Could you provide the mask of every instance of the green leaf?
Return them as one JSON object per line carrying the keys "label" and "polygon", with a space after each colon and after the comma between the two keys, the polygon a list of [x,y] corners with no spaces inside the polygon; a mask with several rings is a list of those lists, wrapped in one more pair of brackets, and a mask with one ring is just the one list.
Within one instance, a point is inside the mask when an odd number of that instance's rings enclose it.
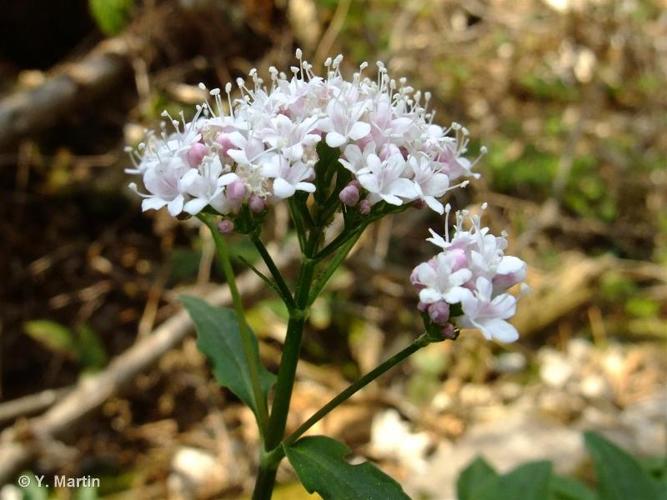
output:
{"label": "green leaf", "polygon": [[20,486],[21,496],[22,500],[48,500],[48,490],[46,486],[46,481],[44,481],[44,486],[40,486],[38,480],[32,472],[22,473],[17,482]]}
{"label": "green leaf", "polygon": [[87,370],[95,371],[104,367],[107,362],[107,355],[104,346],[101,341],[97,332],[86,324],[82,324],[77,328],[78,338],[78,342],[76,346],[79,363]]}
{"label": "green leaf", "polygon": [[600,500],[655,500],[660,497],[658,485],[633,457],[597,433],[587,431],[584,435],[586,445],[594,461],[597,477]]}
{"label": "green leaf", "polygon": [[513,500],[517,499],[526,500],[543,500],[548,498],[548,489],[551,472],[551,463],[547,461],[540,461],[536,462],[532,462],[521,465],[509,473],[491,480],[487,480],[481,488],[477,491],[475,500]]}
{"label": "green leaf", "polygon": [[102,32],[107,35],[115,35],[121,32],[128,22],[134,5],[134,0],[89,0],[89,10],[96,23]]}
{"label": "green leaf", "polygon": [[72,358],[76,357],[77,353],[74,333],[68,328],[58,323],[47,320],[35,320],[24,323],[24,329],[25,333],[48,349],[52,351],[67,355]]}
{"label": "green leaf", "polygon": [[325,500],[388,500],[409,499],[398,483],[370,462],[354,465],[349,464],[344,458],[351,452],[348,447],[342,443],[330,438],[322,436],[304,437],[291,445],[284,448],[289,461],[294,468],[299,478],[309,493],[317,492]]}
{"label": "green leaf", "polygon": [[582,483],[576,479],[553,474],[549,484],[549,500],[596,500],[596,495],[587,487]]}
{"label": "green leaf", "polygon": [[459,476],[456,486],[457,488],[457,495],[459,500],[474,500],[478,497],[480,489],[485,485],[487,481],[491,481],[497,479],[498,475],[492,467],[482,457],[478,457],[466,467]]}
{"label": "green leaf", "polygon": [[97,488],[91,487],[84,487],[78,489],[76,493],[75,500],[98,500],[99,497],[97,492]]}
{"label": "green leaf", "polygon": [[[181,300],[191,317],[195,325],[197,333],[197,346],[205,355],[211,363],[214,375],[219,384],[229,389],[256,413],[257,406],[254,399],[249,368],[243,349],[238,321],[234,311],[226,308],[217,308],[209,305],[204,301],[195,297],[183,296]],[[275,381],[275,376],[260,363],[258,346],[256,338],[253,333],[253,355],[259,369],[260,382],[264,395],[268,393]]]}

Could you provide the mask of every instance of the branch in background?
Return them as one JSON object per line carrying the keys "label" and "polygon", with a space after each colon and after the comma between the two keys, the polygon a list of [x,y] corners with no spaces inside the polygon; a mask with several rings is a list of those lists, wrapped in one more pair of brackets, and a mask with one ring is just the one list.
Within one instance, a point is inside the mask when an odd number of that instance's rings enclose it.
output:
{"label": "branch in background", "polygon": [[119,84],[129,74],[130,68],[129,56],[130,52],[130,39],[120,37],[103,41],[89,54],[79,62],[65,65],[42,84],[36,88],[11,95],[0,101],[0,150],[9,147],[23,137],[56,125],[66,115],[87,100],[98,98]]}
{"label": "branch in background", "polygon": [[0,424],[17,419],[17,418],[38,413],[46,409],[51,406],[71,391],[71,387],[56,389],[49,389],[2,403],[0,403]]}
{"label": "branch in background", "polygon": [[[118,393],[140,373],[155,363],[167,352],[178,344],[191,331],[192,323],[187,313],[181,310],[147,336],[143,337],[127,350],[115,358],[105,370],[93,376],[82,378],[70,393],[43,415],[20,423],[0,433],[0,484],[6,483],[22,467],[36,457],[44,446],[60,438],[78,422],[87,415],[97,409],[107,400]],[[263,289],[264,283],[251,272],[246,272],[237,279],[237,285],[244,295],[256,293]],[[231,297],[228,287],[224,286],[204,297],[211,305],[229,304]],[[296,246],[289,244],[279,253],[275,253],[277,266],[284,267],[293,261],[297,256]]]}

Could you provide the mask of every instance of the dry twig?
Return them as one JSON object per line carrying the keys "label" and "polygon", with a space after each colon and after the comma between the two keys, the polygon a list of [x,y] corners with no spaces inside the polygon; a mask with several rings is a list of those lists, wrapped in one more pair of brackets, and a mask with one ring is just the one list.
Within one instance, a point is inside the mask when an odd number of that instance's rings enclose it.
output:
{"label": "dry twig", "polygon": [[[73,390],[43,415],[26,421],[7,429],[0,434],[0,484],[7,482],[17,470],[38,455],[44,446],[48,446],[72,429],[75,424],[125,387],[140,373],[156,362],[163,355],[179,343],[191,329],[192,323],[186,311],[181,311],[153,331],[150,335],[143,337],[127,350],[115,358],[104,371],[90,377],[82,378]],[[238,278],[239,289],[245,294],[252,294],[264,288],[264,284],[254,273],[246,272]],[[225,304],[231,301],[228,286],[222,286],[205,297],[208,302],[215,305]],[[296,246],[288,245],[277,254],[276,263],[281,267],[288,265],[296,256]],[[275,247],[271,252],[275,254]]]}

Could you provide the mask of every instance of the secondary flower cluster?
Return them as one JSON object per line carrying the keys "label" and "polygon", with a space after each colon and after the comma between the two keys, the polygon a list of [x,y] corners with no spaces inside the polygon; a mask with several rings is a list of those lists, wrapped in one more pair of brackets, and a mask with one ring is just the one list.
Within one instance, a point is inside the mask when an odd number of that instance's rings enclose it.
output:
{"label": "secondary flower cluster", "polygon": [[[503,342],[513,342],[519,337],[516,329],[506,321],[516,313],[516,297],[506,292],[509,288],[524,281],[526,274],[526,263],[517,257],[504,255],[507,242],[505,235],[499,237],[489,234],[489,227],[481,227],[481,218],[466,211],[457,211],[454,232],[451,238],[447,227],[450,208],[446,205],[447,219],[444,238],[430,229],[432,237],[427,240],[443,250],[427,262],[419,264],[411,273],[411,281],[419,292],[419,309],[428,313],[431,321],[446,328],[450,323],[462,327],[479,329],[487,339],[496,339]],[[452,312],[457,304],[457,314]],[[468,220],[468,228],[463,227]]]}
{"label": "secondary flower cluster", "polygon": [[[267,205],[294,195],[296,191],[314,192],[316,188],[317,143],[323,142],[340,152],[340,163],[351,173],[352,181],[339,192],[341,202],[364,213],[381,200],[393,206],[413,202],[427,205],[438,213],[444,212],[441,199],[457,179],[474,176],[471,170],[475,163],[466,158],[468,130],[456,123],[447,128],[433,124],[434,112],[427,109],[431,94],[416,91],[403,80],[393,80],[382,63],[377,64],[377,80],[362,76],[367,64],[362,64],[351,80],[344,79],[340,71],[342,56],[325,61],[326,76],[314,75],[311,64],[302,59],[301,51],[297,50],[298,66],[291,67],[291,76],[269,67],[270,81],[268,87],[253,68],[249,74],[252,84],[248,87],[243,79],[236,80],[241,96],[232,100],[232,84],[226,85],[227,102],[224,106],[219,88],[209,91],[213,101],[198,106],[195,117],[187,123],[182,112],[179,121],[164,113],[170,124],[163,124],[162,134],[148,133],[145,141],[135,150],[129,150],[136,166],[128,172],[142,175],[145,192],[142,210],[166,208],[174,216],[184,213],[195,215],[209,205],[222,215],[235,214],[245,202],[252,212],[262,212]],[[139,193],[136,183],[130,187]],[[468,182],[459,181],[458,187]]]}

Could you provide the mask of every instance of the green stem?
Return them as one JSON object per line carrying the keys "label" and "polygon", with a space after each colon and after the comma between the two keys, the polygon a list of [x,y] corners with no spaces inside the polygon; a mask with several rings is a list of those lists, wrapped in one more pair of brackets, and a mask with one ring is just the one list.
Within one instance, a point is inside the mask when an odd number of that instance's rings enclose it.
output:
{"label": "green stem", "polygon": [[417,338],[408,346],[385,361],[353,383],[332,399],[302,424],[292,433],[282,441],[281,446],[274,448],[265,456],[265,462],[272,464],[277,464],[284,456],[284,447],[292,444],[313,426],[337,407],[370,383],[404,360],[415,352],[429,344],[441,340],[424,333]]}
{"label": "green stem", "polygon": [[288,206],[291,218],[295,226],[300,248],[303,254],[306,246],[306,233],[305,224],[303,219],[303,215],[300,211],[295,202],[293,197],[288,200]]}
{"label": "green stem", "polygon": [[366,226],[365,224],[359,226],[342,232],[314,256],[314,259],[319,261],[322,260],[336,252],[339,248],[346,244],[351,238],[358,237],[362,233]]}
{"label": "green stem", "polygon": [[262,391],[259,376],[259,369],[253,347],[253,335],[246,321],[242,300],[236,284],[234,272],[231,263],[229,249],[225,240],[216,225],[214,216],[206,214],[198,214],[199,219],[206,224],[211,232],[222,268],[232,297],[233,306],[238,319],[243,350],[249,369],[253,395],[257,412],[256,416],[260,433],[263,438],[268,424],[268,414],[266,400]]}
{"label": "green stem", "polygon": [[295,304],[290,290],[281,273],[257,233],[252,233],[250,237],[257,250],[267,266],[280,292],[281,297],[288,308],[294,308]]}
{"label": "green stem", "polygon": [[357,231],[349,240],[342,245],[323,271],[318,277],[310,293],[309,304],[311,304],[315,301],[326,285],[332,276],[345,259],[350,251],[358,240],[362,233],[362,231]]}
{"label": "green stem", "polygon": [[288,324],[285,342],[276,384],[273,404],[266,437],[266,449],[270,450],[279,444],[283,437],[296,371],[296,367],[298,362],[306,317],[307,302],[314,271],[314,261],[306,258],[301,268],[295,300],[297,308],[290,311],[290,318]]}
{"label": "green stem", "polygon": [[275,483],[277,471],[277,462],[275,466],[268,466],[260,465],[253,492],[252,500],[270,500]]}
{"label": "green stem", "polygon": [[433,338],[424,333],[414,340],[412,343],[402,350],[389,358],[352,384],[332,399],[308,419],[283,441],[283,445],[287,446],[293,443],[309,429],[334,409],[370,383],[418,350],[433,342]]}
{"label": "green stem", "polygon": [[[295,308],[290,308],[290,314],[284,346],[276,383],[272,408],[265,438],[265,451],[278,447],[284,435],[300,352],[308,305],[309,293],[313,278],[316,262],[305,256],[299,275],[295,295]],[[279,462],[261,460],[258,474],[253,495],[253,500],[270,500],[274,485],[277,467]],[[263,450],[262,457],[267,454]]]}

